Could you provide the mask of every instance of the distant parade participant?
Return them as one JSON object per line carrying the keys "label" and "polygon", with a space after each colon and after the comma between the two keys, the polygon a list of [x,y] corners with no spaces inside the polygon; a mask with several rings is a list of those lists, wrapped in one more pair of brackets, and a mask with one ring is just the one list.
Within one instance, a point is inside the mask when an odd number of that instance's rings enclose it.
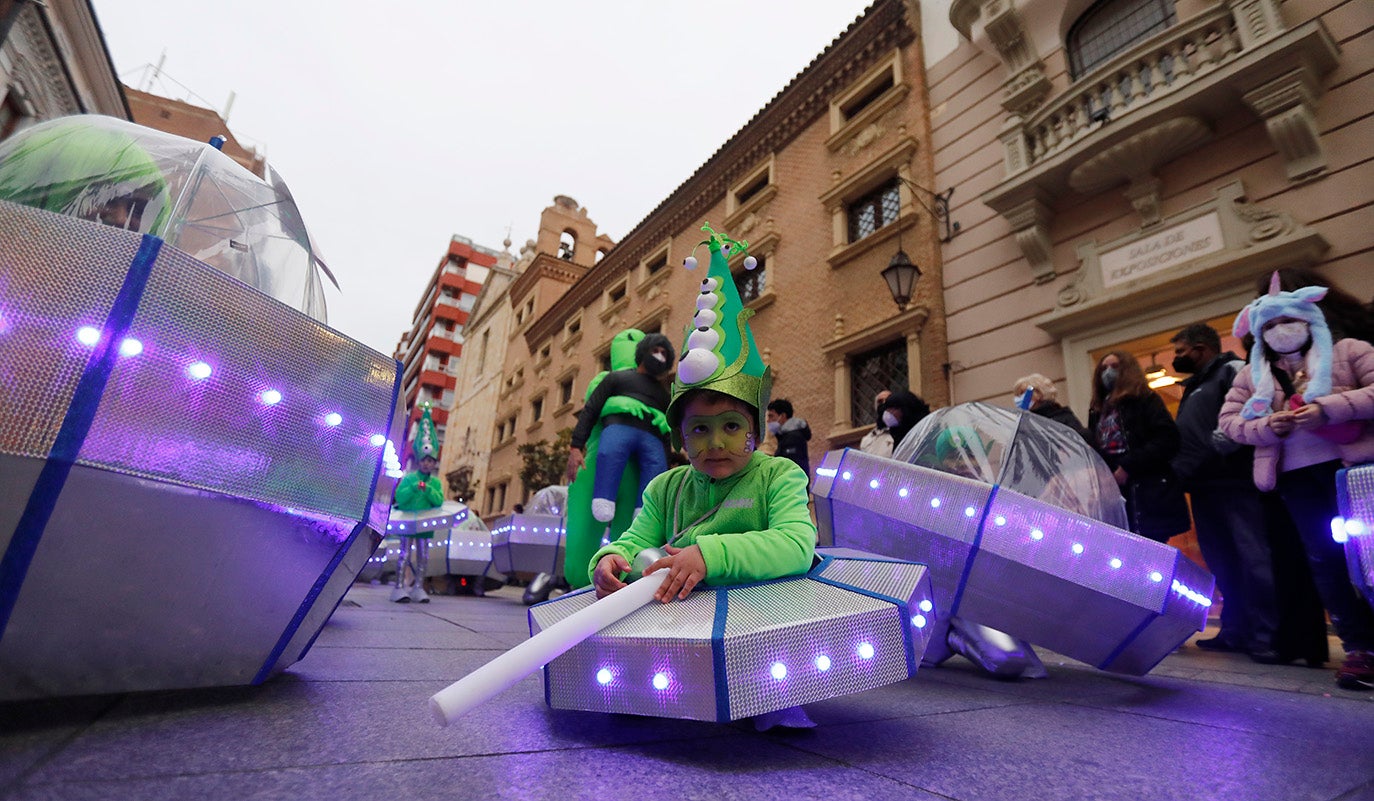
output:
{"label": "distant parade participant", "polygon": [[[442,484],[436,476],[438,465],[438,438],[429,403],[425,402],[412,447],[416,468],[401,479],[396,488],[393,508],[401,511],[420,512],[440,507],[444,501]],[[423,586],[433,530],[413,530],[401,534],[395,584],[389,600],[399,603],[428,603],[430,599]]]}
{"label": "distant parade participant", "polygon": [[615,539],[627,527],[640,505],[643,490],[650,480],[667,469],[668,426],[665,415],[669,399],[666,383],[676,360],[671,341],[661,334],[627,329],[616,335],[611,344],[612,372],[598,374],[589,385],[584,405],[572,435],[566,474],[570,483],[564,573],[569,585],[576,588],[588,585],[587,559],[605,542]]}

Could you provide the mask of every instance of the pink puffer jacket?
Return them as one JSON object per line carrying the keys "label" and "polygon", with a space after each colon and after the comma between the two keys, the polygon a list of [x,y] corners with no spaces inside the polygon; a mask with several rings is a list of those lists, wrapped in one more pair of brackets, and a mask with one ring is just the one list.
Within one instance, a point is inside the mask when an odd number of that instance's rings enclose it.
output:
{"label": "pink puffer jacket", "polygon": [[[1374,420],[1374,346],[1361,340],[1343,339],[1334,343],[1332,365],[1332,394],[1314,400],[1331,423],[1341,423],[1353,420]],[[1247,364],[1237,375],[1220,411],[1219,426],[1223,433],[1235,442],[1255,446],[1253,477],[1257,488],[1266,491],[1274,489],[1284,439],[1273,433],[1267,417],[1244,421],[1240,415],[1243,404],[1253,393],[1251,367]],[[1336,446],[1346,464],[1374,461],[1374,425],[1367,423],[1361,436],[1352,443]],[[1276,385],[1272,410],[1287,408],[1287,398],[1282,389]]]}

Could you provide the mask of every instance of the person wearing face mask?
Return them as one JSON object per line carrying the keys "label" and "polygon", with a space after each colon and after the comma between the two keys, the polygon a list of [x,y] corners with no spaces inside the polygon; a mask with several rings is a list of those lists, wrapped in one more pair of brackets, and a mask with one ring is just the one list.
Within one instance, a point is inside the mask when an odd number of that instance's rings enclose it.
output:
{"label": "person wearing face mask", "polygon": [[926,402],[918,396],[906,390],[898,390],[891,393],[881,406],[880,420],[888,429],[892,437],[894,451],[910,431],[925,417],[930,413],[930,408]]}
{"label": "person wearing face mask", "polygon": [[888,390],[882,390],[874,397],[874,414],[877,419],[873,429],[864,435],[859,445],[859,450],[866,453],[887,457],[891,456],[894,444],[889,429],[881,418],[883,404],[892,393]]}
{"label": "person wearing face mask", "polygon": [[[1091,444],[1091,437],[1071,409],[1057,403],[1058,393],[1055,383],[1047,377],[1037,372],[1017,379],[1013,387],[1013,403],[1019,408],[1025,408],[1035,414],[1057,422],[1074,430]],[[1030,392],[1029,405],[1025,407],[1020,405],[1026,400],[1026,392]]]}
{"label": "person wearing face mask", "polygon": [[1123,351],[1113,351],[1102,357],[1094,372],[1088,429],[1094,446],[1112,472],[1126,502],[1128,518],[1132,531],[1161,543],[1190,529],[1186,502],[1169,462],[1179,450],[1179,431],[1162,400],[1149,388],[1140,364],[1133,355]]}
{"label": "person wearing face mask", "polygon": [[777,441],[774,455],[790,459],[798,465],[808,477],[808,486],[810,478],[808,444],[811,437],[811,431],[805,419],[794,416],[794,407],[788,400],[780,398],[772,401],[767,405],[766,424],[769,437]]}
{"label": "person wearing face mask", "polygon": [[1197,645],[1205,650],[1248,652],[1254,661],[1270,664],[1287,661],[1278,649],[1279,608],[1272,554],[1262,499],[1251,478],[1254,449],[1242,447],[1225,454],[1217,450],[1212,435],[1217,426],[1222,403],[1244,361],[1230,352],[1222,352],[1219,333],[1206,323],[1195,323],[1180,330],[1170,341],[1174,349],[1173,370],[1187,376],[1176,418],[1181,438],[1180,450],[1171,463],[1189,496],[1199,547],[1224,599],[1220,630],[1214,638],[1197,640]]}
{"label": "person wearing face mask", "polygon": [[1272,277],[1269,292],[1252,302],[1238,315],[1233,330],[1237,337],[1256,334],[1248,365],[1239,372],[1220,412],[1220,430],[1232,440],[1255,447],[1253,478],[1259,490],[1276,490],[1297,527],[1319,593],[1347,655],[1336,675],[1337,684],[1344,689],[1374,690],[1374,612],[1350,583],[1343,548],[1330,537],[1329,523],[1338,513],[1334,475],[1343,465],[1374,460],[1374,438],[1369,421],[1374,419],[1374,346],[1354,338],[1335,340],[1317,303],[1326,295],[1325,287],[1313,286],[1282,292],[1278,273]]}
{"label": "person wearing face mask", "polygon": [[667,385],[674,365],[674,353],[670,340],[661,333],[646,334],[634,347],[635,369],[617,370],[607,374],[587,399],[572,433],[567,472],[571,482],[585,462],[584,449],[595,424],[603,423],[590,510],[596,522],[609,523],[616,518],[616,496],[626,464],[633,458],[639,467],[639,496],[653,477],[667,470],[667,444],[668,428],[665,415],[669,400]]}

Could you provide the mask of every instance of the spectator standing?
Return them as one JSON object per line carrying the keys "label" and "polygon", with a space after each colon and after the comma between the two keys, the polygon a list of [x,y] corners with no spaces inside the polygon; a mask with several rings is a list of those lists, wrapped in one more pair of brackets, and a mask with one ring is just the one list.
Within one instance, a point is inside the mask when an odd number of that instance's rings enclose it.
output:
{"label": "spectator standing", "polygon": [[875,395],[874,401],[875,417],[877,417],[874,428],[864,435],[858,448],[863,452],[886,457],[890,457],[893,451],[894,445],[890,431],[882,419],[882,408],[884,403],[891,394],[890,390],[882,390]]}
{"label": "spectator standing", "polygon": [[1235,320],[1235,336],[1256,335],[1248,363],[1228,393],[1220,417],[1221,430],[1232,440],[1255,446],[1253,479],[1260,490],[1276,489],[1299,531],[1317,588],[1347,655],[1336,675],[1337,684],[1344,689],[1374,690],[1374,613],[1350,583],[1343,549],[1329,535],[1329,522],[1338,512],[1334,476],[1343,464],[1374,460],[1374,435],[1368,422],[1374,419],[1374,345],[1349,337],[1334,342],[1318,302],[1326,295],[1326,287],[1305,287],[1289,292],[1280,292],[1280,276],[1275,272],[1268,292],[1247,306]]}
{"label": "spectator standing", "polygon": [[1016,380],[1013,389],[1013,402],[1019,403],[1028,389],[1032,392],[1029,411],[1069,427],[1078,433],[1091,444],[1092,438],[1072,410],[1059,404],[1057,387],[1051,379],[1039,373],[1033,373]]}
{"label": "spectator standing", "polygon": [[800,466],[806,474],[809,488],[811,475],[809,465],[808,443],[811,438],[811,431],[806,421],[802,418],[794,416],[794,407],[788,400],[780,398],[768,403],[766,417],[768,434],[777,440],[775,456],[788,458]]}
{"label": "spectator standing", "polygon": [[1161,542],[1190,528],[1186,501],[1169,464],[1179,449],[1179,431],[1163,402],[1149,387],[1140,364],[1133,355],[1122,351],[1113,351],[1102,357],[1094,371],[1089,423],[1093,444],[1110,469],[1126,500],[1128,519],[1133,532]]}
{"label": "spectator standing", "polygon": [[893,449],[897,448],[908,433],[930,412],[930,408],[922,398],[906,390],[896,390],[882,403],[880,419],[887,427],[892,437]]}
{"label": "spectator standing", "polygon": [[1180,448],[1171,465],[1189,495],[1199,548],[1223,596],[1220,631],[1215,637],[1196,641],[1200,649],[1248,652],[1254,661],[1271,664],[1286,661],[1277,649],[1277,632],[1280,619],[1272,555],[1261,497],[1252,480],[1253,448],[1233,446],[1228,454],[1217,449],[1213,436],[1224,399],[1244,361],[1230,352],[1222,352],[1219,332],[1203,322],[1182,328],[1171,340],[1174,349],[1173,370],[1187,376],[1176,420],[1180,435]]}

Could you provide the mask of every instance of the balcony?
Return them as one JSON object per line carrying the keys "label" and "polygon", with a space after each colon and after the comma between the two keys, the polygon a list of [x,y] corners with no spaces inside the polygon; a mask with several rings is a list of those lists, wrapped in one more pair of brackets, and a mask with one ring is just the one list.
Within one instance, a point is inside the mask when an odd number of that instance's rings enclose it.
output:
{"label": "balcony", "polygon": [[1121,185],[1147,227],[1160,221],[1158,168],[1209,140],[1219,120],[1241,112],[1260,115],[1292,181],[1309,180],[1327,169],[1312,109],[1322,91],[1321,78],[1338,65],[1338,47],[1318,20],[1285,30],[1273,0],[1236,0],[1210,9],[1132,47],[1084,77],[1037,109],[1008,115],[1001,134],[1006,178],[981,199],[1008,220],[1039,284],[1054,278],[1048,231],[1055,200],[1073,194],[1089,196]]}

